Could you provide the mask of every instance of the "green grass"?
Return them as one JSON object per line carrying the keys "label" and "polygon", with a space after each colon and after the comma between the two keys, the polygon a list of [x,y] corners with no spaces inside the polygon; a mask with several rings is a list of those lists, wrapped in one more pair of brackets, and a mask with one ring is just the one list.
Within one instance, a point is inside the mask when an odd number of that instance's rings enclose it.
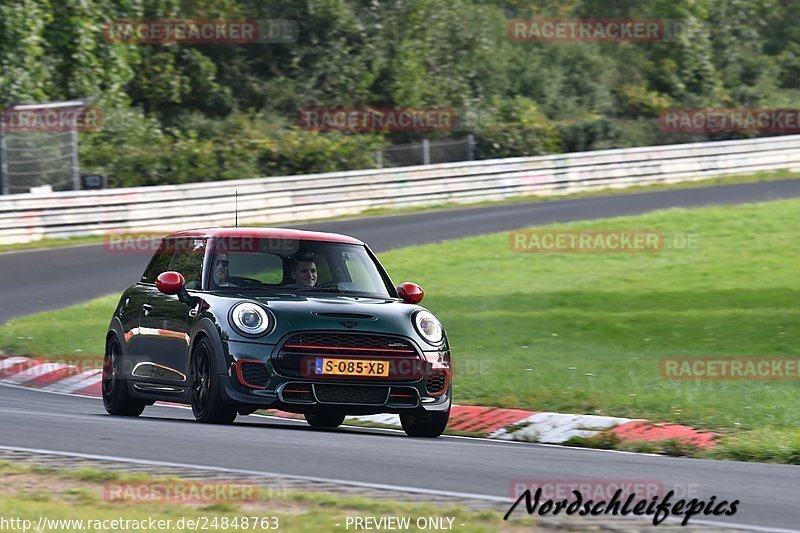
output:
{"label": "green grass", "polygon": [[[497,201],[485,201],[470,203],[445,203],[399,208],[378,208],[365,210],[356,215],[344,215],[335,217],[297,221],[285,221],[285,223],[297,224],[346,219],[357,217],[393,215],[445,209],[498,205],[524,202],[543,201],[581,197],[596,196],[612,193],[623,193],[627,194],[708,186],[771,181],[798,177],[798,173],[787,170],[774,171],[680,182],[629,187],[623,189],[610,187],[583,192],[552,196],[548,195],[520,196]],[[88,235],[75,237],[57,239],[49,238],[27,243],[0,245],[0,252],[27,250],[86,244],[99,244],[104,242],[104,235]],[[280,224],[276,222],[269,225]]]}
{"label": "green grass", "polygon": [[[381,259],[395,280],[413,279],[427,290],[425,304],[445,322],[457,358],[456,395],[460,402],[533,409],[648,418],[724,430],[749,430],[764,425],[794,429],[800,421],[796,382],[667,381],[658,374],[661,357],[688,355],[798,355],[800,340],[799,248],[793,244],[800,229],[800,201],[782,201],[733,207],[662,211],[642,216],[553,226],[590,229],[654,229],[666,232],[701,234],[702,249],[690,251],[671,250],[656,254],[520,254],[509,251],[507,233],[497,234],[381,254]],[[425,269],[418,268],[420,257],[425,257]]]}
{"label": "green grass", "polygon": [[0,327],[0,349],[11,354],[29,354],[73,364],[84,364],[91,365],[99,361],[104,351],[105,333],[120,295],[110,295],[63,309],[39,313],[10,321]]}
{"label": "green grass", "polygon": [[[594,229],[654,229],[669,233],[700,233],[702,249],[654,254],[519,254],[510,252],[506,233],[381,254],[381,259],[396,280],[415,280],[427,290],[425,304],[445,322],[461,372],[456,371],[456,400],[463,403],[653,419],[715,430],[733,436],[723,444],[718,456],[796,462],[800,444],[800,405],[797,401],[799,382],[740,381],[670,381],[659,376],[659,359],[670,356],[719,355],[800,355],[800,270],[800,250],[795,243],[800,230],[800,201],[783,201],[742,206],[663,211],[641,216],[560,225],[552,227]],[[419,269],[419,257],[425,257],[425,269]],[[752,452],[763,441],[764,453]]]}
{"label": "green grass", "polygon": [[[509,251],[507,232],[382,253],[380,258],[396,282],[410,280],[420,283],[428,294],[424,302],[446,325],[456,360],[455,399],[457,403],[650,419],[712,430],[727,436],[714,456],[800,463],[800,383],[796,381],[679,381],[664,379],[659,372],[659,360],[672,356],[800,355],[800,247],[796,246],[800,228],[800,200],[789,200],[739,206],[666,210],[640,216],[555,225],[550,228],[589,229],[641,229],[700,234],[701,249],[667,250],[653,254],[525,254]],[[67,311],[58,311],[15,320],[0,328],[0,347],[8,352],[42,354],[101,353],[105,328],[117,298],[109,296]]]}
{"label": "green grass", "polygon": [[[33,521],[34,529],[41,515],[53,520],[146,520],[151,517],[155,520],[172,520],[172,531],[194,531],[190,528],[176,528],[176,523],[182,518],[208,517],[209,530],[222,531],[223,526],[211,528],[213,518],[258,517],[278,517],[279,530],[298,532],[332,531],[344,528],[346,516],[410,516],[412,525],[417,517],[437,516],[454,517],[454,529],[471,532],[485,532],[503,530],[517,530],[523,525],[529,529],[536,524],[530,516],[503,522],[502,511],[471,511],[459,506],[398,502],[324,493],[276,490],[259,490],[256,502],[217,502],[204,505],[192,504],[148,504],[125,502],[108,503],[104,499],[104,484],[109,481],[100,470],[84,469],[78,474],[71,470],[52,470],[46,473],[29,466],[0,462],[0,473],[4,481],[0,491],[0,517]],[[138,475],[137,479],[157,482],[163,486],[165,478]],[[263,531],[251,524],[248,528],[224,528],[229,531]],[[82,530],[62,524],[58,531],[69,532]]]}

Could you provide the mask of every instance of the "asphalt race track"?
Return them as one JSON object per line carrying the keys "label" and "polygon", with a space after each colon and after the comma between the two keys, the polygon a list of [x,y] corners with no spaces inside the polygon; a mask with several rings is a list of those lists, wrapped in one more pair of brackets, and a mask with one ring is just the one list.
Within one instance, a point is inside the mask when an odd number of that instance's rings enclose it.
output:
{"label": "asphalt race track", "polygon": [[[800,197],[800,178],[770,182],[559,200],[433,211],[406,215],[365,218],[295,225],[291,227],[348,234],[361,239],[377,252],[467,236],[518,229],[534,225],[639,214],[654,210],[675,207],[695,207],[714,204],[737,204],[786,198]],[[13,317],[67,306],[99,296],[121,292],[139,279],[149,259],[149,255],[109,253],[102,244],[22,252],[0,253],[0,292],[4,306],[0,306],[0,325]]]}
{"label": "asphalt race track", "polygon": [[434,440],[409,438],[397,432],[349,428],[332,431],[315,431],[301,422],[281,421],[260,417],[239,417],[233,426],[211,426],[194,423],[189,410],[166,407],[149,407],[139,419],[107,417],[99,400],[1,386],[0,391],[0,445],[64,451],[285,474],[466,493],[504,498],[509,494],[509,483],[520,480],[575,479],[628,480],[657,480],[665,486],[687,491],[691,497],[741,500],[736,516],[715,518],[720,523],[792,528],[800,524],[797,496],[800,471],[794,466],[674,458],[442,436]]}
{"label": "asphalt race track", "polygon": [[[194,423],[188,410],[169,407],[149,407],[139,419],[107,417],[99,400],[0,386],[0,446],[32,448],[247,470],[478,495],[497,499],[508,497],[510,483],[521,480],[655,480],[667,487],[682,487],[690,497],[741,500],[736,516],[713,518],[717,523],[762,531],[795,530],[800,526],[800,470],[797,466],[701,460],[450,437],[431,440],[410,438],[393,431],[347,428],[334,431],[314,431],[301,422],[241,416],[233,426],[210,426]],[[544,223],[637,214],[660,208],[739,203],[800,196],[800,179],[775,182],[462,209],[403,216],[319,223],[303,227],[351,234],[367,241],[376,251],[474,234],[508,230]],[[0,321],[44,309],[57,308],[122,289],[140,276],[148,257],[110,254],[97,245],[0,255],[0,294],[4,295]]]}

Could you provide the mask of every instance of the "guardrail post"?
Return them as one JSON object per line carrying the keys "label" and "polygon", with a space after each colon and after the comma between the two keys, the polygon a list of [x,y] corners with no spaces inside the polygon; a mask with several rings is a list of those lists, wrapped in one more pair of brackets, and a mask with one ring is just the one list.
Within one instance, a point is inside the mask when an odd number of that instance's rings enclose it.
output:
{"label": "guardrail post", "polygon": [[376,153],[376,160],[377,168],[383,168],[383,151],[381,150],[377,150]]}
{"label": "guardrail post", "polygon": [[474,154],[474,149],[475,145],[474,136],[475,135],[471,134],[467,136],[468,150],[468,160],[471,161],[475,159]]}
{"label": "guardrail post", "polygon": [[71,158],[70,159],[70,175],[73,187],[73,190],[81,190],[81,184],[79,164],[78,145],[78,134],[76,128],[72,128],[69,135],[70,141]]}
{"label": "guardrail post", "polygon": [[0,124],[0,195],[8,195],[9,193],[8,175],[7,168],[6,143],[6,139],[4,131],[4,126]]}
{"label": "guardrail post", "polygon": [[423,165],[430,165],[430,141],[427,139],[423,139],[422,143],[423,157]]}

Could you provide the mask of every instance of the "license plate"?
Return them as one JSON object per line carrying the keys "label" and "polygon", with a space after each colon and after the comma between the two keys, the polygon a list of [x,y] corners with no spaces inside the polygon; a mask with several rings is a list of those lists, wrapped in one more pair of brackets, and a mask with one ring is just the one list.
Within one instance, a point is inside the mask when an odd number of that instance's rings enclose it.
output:
{"label": "license plate", "polygon": [[389,365],[387,361],[381,361],[350,359],[327,358],[317,357],[316,363],[315,373],[319,375],[340,375],[357,376],[388,377],[389,373]]}

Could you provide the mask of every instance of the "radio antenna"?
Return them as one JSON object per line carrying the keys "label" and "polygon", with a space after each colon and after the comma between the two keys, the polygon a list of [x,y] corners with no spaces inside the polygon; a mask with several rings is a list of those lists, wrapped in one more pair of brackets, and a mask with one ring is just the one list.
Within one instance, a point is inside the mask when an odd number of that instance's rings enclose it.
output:
{"label": "radio antenna", "polygon": [[238,190],[235,190],[235,226],[238,227]]}

